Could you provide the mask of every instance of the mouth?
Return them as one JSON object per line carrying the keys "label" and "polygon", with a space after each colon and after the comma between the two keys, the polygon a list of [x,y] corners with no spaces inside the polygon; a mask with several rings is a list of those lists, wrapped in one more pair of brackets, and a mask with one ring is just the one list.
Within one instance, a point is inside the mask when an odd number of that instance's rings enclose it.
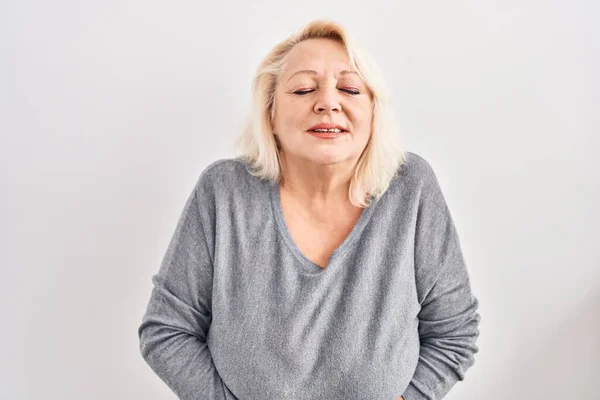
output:
{"label": "mouth", "polygon": [[346,132],[348,131],[337,129],[328,130],[324,130],[318,129],[320,130],[311,130],[307,131],[307,133],[313,136],[323,139],[334,139],[343,136],[348,133]]}
{"label": "mouth", "polygon": [[339,137],[348,133],[348,131],[341,126],[336,124],[321,123],[310,128],[307,132],[312,135],[320,138],[331,139]]}

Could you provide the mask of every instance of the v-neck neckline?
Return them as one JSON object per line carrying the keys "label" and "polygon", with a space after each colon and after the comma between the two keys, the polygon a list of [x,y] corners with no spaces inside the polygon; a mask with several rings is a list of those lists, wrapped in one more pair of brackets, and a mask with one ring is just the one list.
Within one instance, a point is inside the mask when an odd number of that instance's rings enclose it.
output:
{"label": "v-neck neckline", "polygon": [[355,224],[350,232],[338,247],[333,251],[328,260],[326,267],[324,268],[312,261],[304,255],[293,239],[284,218],[281,201],[280,190],[280,183],[273,183],[269,185],[270,198],[272,209],[276,219],[279,230],[287,246],[301,265],[304,271],[314,274],[329,274],[337,265],[337,261],[351,246],[361,234],[368,222],[373,212],[376,201],[372,201],[368,207],[364,208]]}

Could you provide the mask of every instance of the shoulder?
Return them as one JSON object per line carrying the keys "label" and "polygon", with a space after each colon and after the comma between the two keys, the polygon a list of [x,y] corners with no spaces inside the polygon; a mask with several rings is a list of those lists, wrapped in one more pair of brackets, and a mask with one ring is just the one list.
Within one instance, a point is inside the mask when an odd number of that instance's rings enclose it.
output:
{"label": "shoulder", "polygon": [[259,178],[251,174],[248,163],[240,158],[224,158],[214,161],[204,168],[197,181],[195,189],[199,198],[215,201],[221,200],[226,201],[233,200],[240,202],[248,199],[255,194],[262,194],[264,191],[264,182]]}
{"label": "shoulder", "polygon": [[395,207],[399,204],[417,204],[432,200],[438,202],[441,190],[435,173],[431,163],[424,157],[414,152],[405,151],[404,156],[404,162],[399,166],[396,174],[385,191],[380,198],[380,202],[387,204],[391,207]]}
{"label": "shoulder", "polygon": [[251,174],[247,168],[247,164],[240,158],[223,158],[212,162],[202,170],[197,181],[197,188],[216,185],[223,187],[232,186],[237,186],[246,182],[252,178]]}
{"label": "shoulder", "polygon": [[417,153],[408,151],[407,153],[406,151],[406,160],[407,160],[405,165],[410,167],[414,169],[421,169],[419,170],[431,168],[430,163],[421,155]]}
{"label": "shoulder", "polygon": [[437,179],[434,169],[429,161],[419,154],[407,151],[405,154],[405,161],[399,168],[395,179],[397,184],[407,185],[419,190],[424,185],[436,184]]}
{"label": "shoulder", "polygon": [[200,174],[199,181],[209,181],[217,179],[230,178],[244,178],[247,173],[246,165],[240,158],[222,158],[214,161],[204,168]]}

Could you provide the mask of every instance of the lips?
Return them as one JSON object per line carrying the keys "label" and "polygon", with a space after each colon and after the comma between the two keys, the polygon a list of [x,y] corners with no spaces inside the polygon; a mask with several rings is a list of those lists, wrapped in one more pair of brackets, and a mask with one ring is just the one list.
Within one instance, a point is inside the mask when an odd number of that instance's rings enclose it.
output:
{"label": "lips", "polygon": [[347,135],[347,132],[331,131],[322,132],[320,131],[307,131],[308,134],[321,139],[334,139]]}
{"label": "lips", "polygon": [[[316,125],[315,125],[308,129],[308,131],[312,132],[321,133],[327,133],[328,130],[329,132],[330,133],[346,133],[347,131],[345,128],[340,125],[332,123],[320,123]],[[334,130],[338,130],[341,132],[332,131]]]}

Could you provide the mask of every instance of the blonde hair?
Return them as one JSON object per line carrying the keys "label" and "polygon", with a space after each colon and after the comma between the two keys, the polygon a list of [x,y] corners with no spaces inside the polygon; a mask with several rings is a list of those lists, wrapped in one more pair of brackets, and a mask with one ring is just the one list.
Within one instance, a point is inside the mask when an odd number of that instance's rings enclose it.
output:
{"label": "blonde hair", "polygon": [[273,132],[274,103],[277,80],[283,69],[287,55],[296,44],[307,39],[324,38],[336,40],[343,45],[347,52],[352,66],[363,80],[372,94],[373,106],[372,131],[368,142],[356,165],[349,189],[349,201],[357,207],[367,207],[374,198],[379,198],[387,189],[398,170],[406,161],[406,156],[390,109],[388,93],[381,75],[373,61],[358,47],[339,24],[324,20],[317,20],[309,23],[298,33],[277,44],[260,64],[254,79],[250,115],[246,126],[235,145],[240,158],[249,164],[251,173],[255,176],[275,182],[281,179],[281,163],[278,143]]}

